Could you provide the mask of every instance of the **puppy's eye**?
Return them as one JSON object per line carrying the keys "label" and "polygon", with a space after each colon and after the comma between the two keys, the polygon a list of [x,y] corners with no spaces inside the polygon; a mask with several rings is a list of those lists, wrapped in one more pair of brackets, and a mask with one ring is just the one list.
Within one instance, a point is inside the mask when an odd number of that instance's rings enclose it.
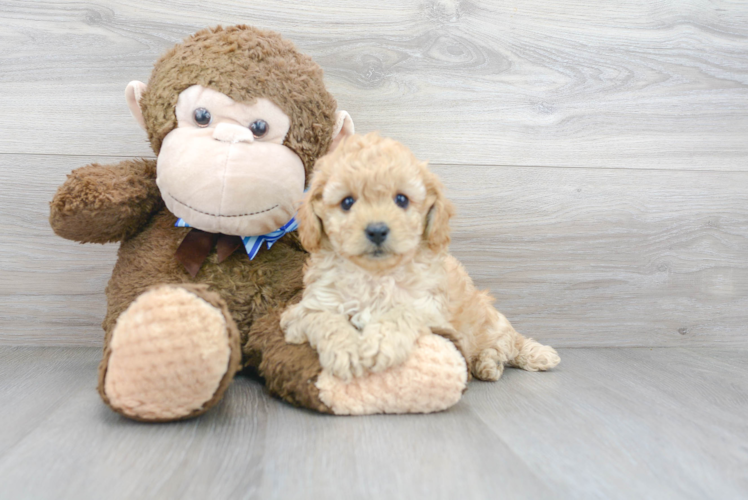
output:
{"label": "puppy's eye", "polygon": [[349,211],[355,202],[354,198],[350,196],[347,197],[341,201],[340,205],[343,211]]}
{"label": "puppy's eye", "polygon": [[202,128],[207,127],[210,123],[212,118],[210,113],[207,109],[203,108],[197,108],[193,114],[194,119],[197,125]]}
{"label": "puppy's eye", "polygon": [[269,127],[266,121],[262,120],[263,119],[259,119],[249,124],[249,128],[253,135],[258,138],[262,137],[267,134]]}
{"label": "puppy's eye", "polygon": [[405,195],[401,194],[397,194],[394,199],[395,202],[398,207],[405,209],[408,207],[409,203],[409,199]]}

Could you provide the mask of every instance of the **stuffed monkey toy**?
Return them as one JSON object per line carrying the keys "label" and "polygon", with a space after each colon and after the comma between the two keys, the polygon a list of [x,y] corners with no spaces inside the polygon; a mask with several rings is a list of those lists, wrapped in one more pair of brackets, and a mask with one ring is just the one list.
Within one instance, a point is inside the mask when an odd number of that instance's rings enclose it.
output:
{"label": "stuffed monkey toy", "polygon": [[269,392],[293,404],[326,413],[427,412],[445,409],[459,400],[467,380],[467,367],[455,344],[441,336],[426,337],[411,358],[401,366],[345,384],[322,370],[315,350],[308,345],[287,345],[278,323],[281,311],[302,296],[302,268],[307,256],[299,242],[294,215],[316,160],[353,132],[353,123],[324,87],[322,69],[276,33],[245,26],[201,30],[170,50],[156,63],[148,83],[130,82],[125,93],[129,108],[147,135],[157,159],[128,160],[112,165],[91,164],[73,171],[51,201],[50,225],[59,236],[84,243],[120,243],[118,259],[106,290],[107,312],[103,324],[105,336],[98,388],[103,401],[120,414],[141,421],[171,421],[200,415],[218,403],[237,371],[253,367],[264,379]]}

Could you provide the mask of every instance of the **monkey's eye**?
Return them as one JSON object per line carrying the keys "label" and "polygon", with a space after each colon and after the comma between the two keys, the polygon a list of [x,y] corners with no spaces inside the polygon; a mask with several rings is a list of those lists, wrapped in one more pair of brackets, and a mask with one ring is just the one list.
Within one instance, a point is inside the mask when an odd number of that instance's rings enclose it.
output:
{"label": "monkey's eye", "polygon": [[409,199],[405,195],[401,194],[397,194],[394,199],[395,202],[398,207],[405,209],[408,207],[409,203]]}
{"label": "monkey's eye", "polygon": [[342,200],[340,204],[341,208],[345,211],[349,211],[355,202],[355,199],[351,196],[349,196]]}
{"label": "monkey's eye", "polygon": [[207,109],[203,108],[197,108],[193,114],[194,119],[196,123],[199,127],[207,127],[210,123],[212,118],[210,113]]}
{"label": "monkey's eye", "polygon": [[268,131],[269,127],[266,121],[262,120],[263,119],[259,119],[249,124],[249,128],[255,137],[259,138],[264,136]]}

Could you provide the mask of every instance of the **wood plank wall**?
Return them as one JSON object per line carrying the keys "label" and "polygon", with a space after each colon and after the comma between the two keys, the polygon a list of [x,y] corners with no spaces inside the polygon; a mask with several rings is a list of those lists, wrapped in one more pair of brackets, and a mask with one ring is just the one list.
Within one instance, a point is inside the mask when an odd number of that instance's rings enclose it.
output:
{"label": "wood plank wall", "polygon": [[146,0],[28,1],[0,1],[0,344],[99,345],[105,300],[102,294],[116,255],[116,246],[84,246],[55,237],[47,225],[48,200],[70,170],[91,162],[114,162],[124,157],[153,156],[124,103],[123,88],[132,79],[146,80],[159,53],[205,25],[245,23],[280,31],[324,67],[329,89],[353,116],[359,132],[379,130],[404,142],[441,175],[458,210],[451,247],[481,287],[492,289],[499,307],[521,331],[557,346],[746,346],[748,314],[748,2],[677,0],[595,1],[591,0],[371,1],[328,0],[313,2]]}

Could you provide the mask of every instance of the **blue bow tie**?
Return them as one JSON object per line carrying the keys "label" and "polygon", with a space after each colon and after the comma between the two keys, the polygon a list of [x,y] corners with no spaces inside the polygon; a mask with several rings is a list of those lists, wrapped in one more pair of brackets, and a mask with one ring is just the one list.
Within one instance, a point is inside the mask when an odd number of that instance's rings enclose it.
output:
{"label": "blue bow tie", "polygon": [[[275,242],[288,233],[292,232],[298,228],[298,223],[294,216],[289,221],[278,229],[266,234],[255,236],[247,236],[241,237],[243,244],[251,261],[256,256],[264,242],[267,242],[267,248],[270,249]],[[180,217],[175,224],[175,227],[192,227]]]}

